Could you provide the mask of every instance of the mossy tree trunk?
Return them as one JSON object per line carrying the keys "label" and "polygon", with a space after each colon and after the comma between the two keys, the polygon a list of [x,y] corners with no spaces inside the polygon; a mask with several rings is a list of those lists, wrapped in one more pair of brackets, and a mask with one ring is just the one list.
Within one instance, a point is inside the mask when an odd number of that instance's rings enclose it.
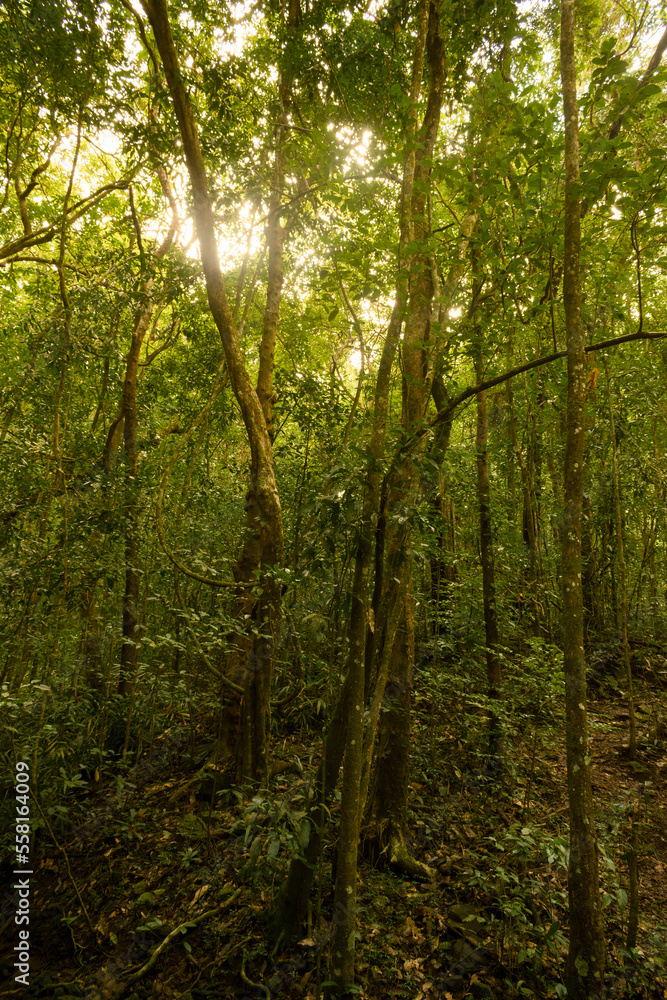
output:
{"label": "mossy tree trunk", "polygon": [[[237,782],[261,779],[268,773],[268,729],[270,722],[270,692],[281,617],[280,585],[270,576],[277,559],[274,534],[262,531],[262,506],[252,481],[246,497],[246,520],[243,547],[234,567],[234,576],[239,585],[234,612],[237,622],[250,622],[247,630],[232,637],[233,647],[224,671],[243,691],[243,696],[229,690],[222,725],[222,733],[228,752],[235,753]],[[279,104],[273,135],[275,153],[270,186],[268,218],[265,231],[267,251],[267,291],[259,353],[259,363],[256,389],[270,442],[274,437],[274,361],[283,285],[283,246],[284,230],[281,218],[281,205],[285,183],[285,146],[289,132],[288,112],[291,90],[291,80],[281,72],[278,87]],[[248,586],[263,568],[263,595],[258,599],[252,596]],[[295,29],[298,5],[289,5],[288,28]]]}
{"label": "mossy tree trunk", "polygon": [[[387,560],[390,570],[385,575],[388,591],[398,574],[397,606],[394,611],[386,600],[386,621],[397,612],[397,625],[388,629],[384,640],[388,648],[378,651],[386,660],[387,668],[378,670],[381,686],[383,674],[390,686],[388,710],[381,714],[379,724],[379,755],[365,818],[364,836],[368,849],[378,855],[384,855],[403,870],[425,869],[412,859],[406,844],[409,779],[411,691],[415,641],[414,604],[412,594],[412,554],[409,509],[417,488],[416,465],[411,454],[403,458],[394,474],[388,502],[389,520],[398,521],[387,531]],[[425,348],[429,340],[435,281],[428,251],[413,254],[410,272],[410,290],[403,344],[402,422],[406,438],[415,433],[423,422],[427,396],[427,369]],[[439,4],[429,3],[426,41],[429,87],[424,119],[419,133],[410,210],[413,238],[427,246],[431,235],[426,211],[432,159],[440,120],[446,70],[444,46],[440,31]],[[373,741],[367,741],[369,753]]]}
{"label": "mossy tree trunk", "polygon": [[[482,591],[485,640],[487,687],[490,704],[489,718],[487,767],[493,773],[497,773],[501,767],[502,746],[501,727],[497,709],[501,683],[501,664],[499,656],[499,635],[495,575],[495,562],[488,453],[488,409],[486,392],[482,391],[476,395],[476,460],[480,550],[482,570]],[[477,383],[484,381],[485,367],[482,349],[478,302],[482,288],[476,250],[472,251],[472,296],[469,312],[473,325],[473,343]]]}
{"label": "mossy tree trunk", "polygon": [[[335,981],[342,987],[354,982],[354,930],[356,919],[356,872],[363,769],[367,748],[364,744],[363,716],[367,682],[368,586],[382,498],[381,464],[384,455],[391,375],[408,294],[408,276],[399,253],[396,297],[378,369],[374,399],[374,410],[360,524],[357,537],[348,639],[349,645],[346,674],[329,726],[317,777],[316,794],[309,816],[311,823],[309,843],[303,859],[293,857],[287,879],[274,903],[271,924],[274,935],[287,938],[295,934],[304,917],[323,835],[328,802],[337,782],[342,761],[346,754],[344,802],[345,823],[338,854],[337,883],[332,948]],[[411,214],[415,167],[414,137],[416,129],[416,107],[421,91],[425,48],[429,19],[429,0],[421,0],[413,66],[400,211],[400,247],[406,246],[412,238]],[[369,660],[374,651],[370,642]]]}
{"label": "mossy tree trunk", "polygon": [[621,494],[618,464],[618,453],[611,381],[609,377],[608,367],[605,361],[611,439],[612,443],[612,473],[615,508],[615,521],[620,583],[622,643],[627,692],[629,720],[629,754],[632,760],[636,755],[637,735],[631,661],[628,631],[628,601],[626,579],[626,567],[621,504]]}
{"label": "mossy tree trunk", "polygon": [[585,425],[586,365],[579,268],[580,254],[579,137],[574,34],[575,22],[574,0],[562,0],[560,53],[565,129],[565,183],[563,292],[566,324],[568,381],[566,447],[564,474],[564,524],[562,550],[563,607],[562,620],[566,695],[566,740],[568,795],[570,815],[570,853],[568,879],[570,931],[566,973],[568,996],[578,1000],[602,995],[606,950],[599,888],[598,853],[591,783],[591,761],[588,740],[581,567],[582,498]]}
{"label": "mossy tree trunk", "polygon": [[[257,623],[268,623],[269,629],[274,630],[279,611],[279,593],[271,571],[283,563],[284,551],[282,513],[274,469],[271,435],[266,412],[272,396],[270,378],[272,367],[271,337],[276,329],[264,330],[262,401],[252,382],[242,354],[239,337],[226,294],[219,257],[213,210],[206,171],[193,110],[185,87],[171,28],[166,0],[142,0],[142,5],[151,23],[178,123],[193,196],[193,211],[211,313],[221,338],[233,390],[242,414],[251,453],[246,530],[242,566],[237,563],[236,572],[239,585],[237,604],[247,602],[248,594],[245,585],[253,566],[262,570],[258,582],[263,587],[262,606],[254,604],[251,612]],[[266,772],[267,754],[266,746],[268,701],[275,635],[261,641],[261,648],[249,645],[245,632],[239,629],[238,645],[244,656],[244,706],[240,721],[242,727],[239,770],[244,777],[259,778]],[[274,259],[274,290],[279,293],[279,272]],[[272,212],[272,220],[279,225],[278,212]],[[269,328],[276,317],[275,310],[269,318]]]}

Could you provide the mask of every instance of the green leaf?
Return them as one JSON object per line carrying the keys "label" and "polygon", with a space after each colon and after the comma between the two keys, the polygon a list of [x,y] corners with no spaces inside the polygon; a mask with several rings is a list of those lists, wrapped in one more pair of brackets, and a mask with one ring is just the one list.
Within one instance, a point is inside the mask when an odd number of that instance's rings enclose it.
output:
{"label": "green leaf", "polygon": [[267,858],[270,859],[277,857],[280,849],[280,837],[273,837],[269,842],[267,850]]}
{"label": "green leaf", "polygon": [[643,100],[654,95],[662,92],[662,88],[656,84],[648,84],[640,89],[637,95],[637,100]]}
{"label": "green leaf", "polygon": [[546,933],[544,938],[545,942],[550,940],[555,934],[558,930],[560,926],[559,920],[555,920],[551,924]]}

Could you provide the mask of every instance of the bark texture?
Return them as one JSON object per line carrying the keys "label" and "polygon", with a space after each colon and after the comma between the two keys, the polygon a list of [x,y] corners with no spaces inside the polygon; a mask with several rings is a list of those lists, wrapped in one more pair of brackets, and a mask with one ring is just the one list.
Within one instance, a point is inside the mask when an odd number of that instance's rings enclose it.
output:
{"label": "bark texture", "polygon": [[[166,0],[142,0],[142,5],[151,23],[177,118],[192,190],[194,218],[211,313],[221,338],[233,390],[243,417],[251,453],[250,486],[247,499],[247,531],[241,563],[235,571],[238,582],[244,584],[253,563],[266,571],[282,564],[284,552],[281,506],[274,473],[271,436],[262,402],[246,368],[236,329],[225,290],[218,252],[213,212],[197,126],[184,82],[171,30]],[[238,638],[243,655],[241,662],[244,679],[240,760],[237,764],[237,777],[261,777],[266,771],[266,716],[275,637],[271,636],[257,649],[241,634]],[[279,611],[276,606],[279,596],[268,572],[265,576],[264,611],[253,605],[252,614],[261,615],[274,628]],[[241,585],[237,603],[246,603],[247,597]],[[263,373],[272,368],[271,358],[264,361]],[[230,742],[236,742],[236,732],[229,733]],[[270,391],[263,401],[266,407],[271,395]]]}
{"label": "bark texture", "polygon": [[568,382],[566,447],[564,474],[564,523],[562,553],[563,603],[562,617],[566,700],[566,738],[568,793],[570,816],[570,855],[568,876],[570,933],[566,974],[567,996],[581,999],[601,996],[605,964],[605,941],[599,889],[598,853],[591,783],[591,763],[588,745],[584,644],[581,546],[586,377],[584,330],[582,317],[579,264],[580,258],[579,139],[574,32],[575,21],[574,0],[561,0],[561,72],[565,126],[565,212],[563,288],[566,327]]}
{"label": "bark texture", "polygon": [[623,654],[627,688],[629,723],[629,753],[631,758],[635,758],[637,745],[637,733],[633,687],[633,679],[628,631],[628,603],[626,577],[626,569],[620,482],[618,466],[618,453],[611,382],[605,361],[612,449],[612,464],[616,534],[621,596],[621,620],[623,643]]}
{"label": "bark texture", "polygon": [[[366,681],[367,606],[369,577],[382,493],[381,461],[384,456],[391,373],[398,344],[407,296],[407,272],[402,265],[400,250],[396,299],[389,324],[377,373],[373,419],[362,509],[356,548],[352,590],[346,679],[340,691],[327,734],[322,760],[318,769],[316,798],[311,813],[311,836],[304,860],[293,857],[287,879],[273,908],[272,925],[274,935],[289,937],[296,932],[305,915],[324,828],[327,804],[337,782],[343,757],[347,752],[345,772],[347,787],[343,792],[346,824],[338,854],[332,951],[333,978],[342,988],[354,982],[354,930],[356,919],[356,871],[359,829],[360,793],[365,755],[363,744],[363,715]],[[401,247],[407,245],[412,234],[411,215],[415,164],[414,141],[417,103],[421,89],[424,56],[429,18],[429,0],[421,0],[410,94],[410,110],[401,197]]]}
{"label": "bark texture", "polygon": [[[480,545],[482,567],[483,611],[484,615],[488,690],[491,697],[498,697],[501,679],[500,661],[498,657],[499,636],[496,598],[494,550],[489,469],[487,455],[488,433],[488,410],[486,392],[480,392],[477,397],[476,444],[477,487],[479,511]],[[477,356],[477,377],[480,382],[483,377],[481,353]]]}
{"label": "bark texture", "polygon": [[[388,507],[386,594],[380,604],[385,609],[375,627],[383,641],[369,726],[373,727],[375,711],[384,692],[388,670],[390,688],[388,701],[379,721],[379,749],[375,775],[365,816],[364,833],[367,848],[405,870],[419,870],[423,876],[429,870],[412,859],[406,845],[407,831],[407,806],[409,785],[410,715],[415,633],[412,587],[412,554],[409,510],[418,486],[413,451],[400,461],[390,476]],[[409,271],[409,296],[403,340],[403,369],[402,420],[406,440],[423,424],[427,397],[428,369],[426,348],[428,343],[436,282],[429,253],[426,249],[413,255]],[[428,99],[421,128],[418,132],[412,195],[409,203],[411,236],[426,246],[431,236],[426,208],[432,158],[439,126],[446,71],[444,46],[440,30],[440,8],[438,3],[429,3],[426,49],[429,77]],[[371,727],[367,747],[368,768],[375,735]]]}

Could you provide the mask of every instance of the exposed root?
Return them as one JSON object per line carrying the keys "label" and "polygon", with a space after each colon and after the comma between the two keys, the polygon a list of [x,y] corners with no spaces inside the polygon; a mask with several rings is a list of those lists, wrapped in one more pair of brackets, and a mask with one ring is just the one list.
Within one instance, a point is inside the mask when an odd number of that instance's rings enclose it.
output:
{"label": "exposed root", "polygon": [[363,851],[372,860],[387,865],[396,872],[410,877],[433,881],[437,873],[427,865],[415,858],[406,843],[404,833],[398,826],[385,820],[382,824],[371,830],[366,830],[363,843]]}
{"label": "exposed root", "polygon": [[435,879],[435,871],[425,864],[415,859],[407,846],[403,837],[394,831],[390,836],[387,851],[388,863],[393,870],[406,875],[423,879],[430,880]]}

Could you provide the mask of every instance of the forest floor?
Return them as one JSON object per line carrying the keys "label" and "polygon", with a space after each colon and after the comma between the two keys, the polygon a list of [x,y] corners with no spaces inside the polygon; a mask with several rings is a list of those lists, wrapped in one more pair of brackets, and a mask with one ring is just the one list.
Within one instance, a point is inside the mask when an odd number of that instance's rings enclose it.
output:
{"label": "forest floor", "polygon": [[[292,947],[273,950],[266,940],[264,919],[302,829],[308,782],[320,752],[320,737],[301,728],[274,740],[277,757],[300,763],[253,798],[228,789],[211,806],[211,772],[201,770],[205,732],[180,724],[163,734],[132,768],[91,788],[77,790],[78,804],[70,800],[64,828],[51,841],[42,829],[31,914],[31,986],[19,988],[13,980],[15,929],[10,919],[0,929],[0,994],[59,1000],[160,997],[183,1000],[206,998],[317,998],[326,979],[328,929],[332,911],[331,846],[326,847],[319,884],[303,939]],[[484,720],[462,693],[436,705],[427,681],[416,700],[410,818],[415,856],[432,867],[434,879],[421,882],[362,861],[360,866],[357,959],[358,995],[368,998],[563,997],[562,974],[566,945],[567,811],[562,716],[536,710],[532,726],[522,714],[509,721],[506,757],[511,763],[499,782],[488,782],[480,765]],[[666,693],[662,685],[637,691],[640,747],[634,762],[627,755],[627,711],[608,689],[591,692],[590,727],[608,955],[607,997],[667,997],[667,747],[659,726]],[[638,841],[639,929],[636,950],[623,950],[628,920],[628,852],[633,807]]]}

